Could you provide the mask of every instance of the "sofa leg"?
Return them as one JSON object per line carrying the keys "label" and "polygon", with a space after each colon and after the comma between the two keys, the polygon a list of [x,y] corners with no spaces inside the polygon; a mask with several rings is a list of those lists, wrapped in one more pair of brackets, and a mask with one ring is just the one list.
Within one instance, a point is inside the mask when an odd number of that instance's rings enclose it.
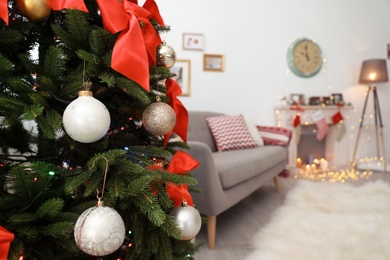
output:
{"label": "sofa leg", "polygon": [[274,181],[275,187],[277,192],[280,192],[280,186],[278,176],[276,176],[274,177]]}
{"label": "sofa leg", "polygon": [[207,216],[207,223],[208,241],[208,245],[209,249],[215,249],[216,233],[216,216],[214,215],[211,215]]}

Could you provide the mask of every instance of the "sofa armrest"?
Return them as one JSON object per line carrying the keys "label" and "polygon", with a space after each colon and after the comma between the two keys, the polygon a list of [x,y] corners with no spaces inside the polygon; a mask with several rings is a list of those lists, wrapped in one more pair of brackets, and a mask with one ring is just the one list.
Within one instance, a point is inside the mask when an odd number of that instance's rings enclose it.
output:
{"label": "sofa armrest", "polygon": [[198,183],[196,187],[200,189],[202,193],[194,192],[191,193],[195,205],[202,214],[211,215],[216,215],[215,209],[215,205],[219,203],[218,199],[223,195],[223,190],[220,181],[218,173],[214,163],[212,154],[211,150],[207,144],[201,142],[193,141],[187,141],[190,148],[187,152],[195,159],[200,163],[199,167],[192,171],[191,172],[193,176],[197,179]]}

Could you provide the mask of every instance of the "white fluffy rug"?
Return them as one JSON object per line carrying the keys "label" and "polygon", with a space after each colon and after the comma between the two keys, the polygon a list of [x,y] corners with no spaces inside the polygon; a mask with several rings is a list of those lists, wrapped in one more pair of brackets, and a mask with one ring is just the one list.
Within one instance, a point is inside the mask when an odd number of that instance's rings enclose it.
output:
{"label": "white fluffy rug", "polygon": [[247,256],[246,260],[344,260],[380,260],[390,259],[390,186],[382,181],[371,182],[359,187],[344,183],[325,183],[300,180],[297,184],[288,194],[284,205],[279,208],[272,217],[271,221],[254,236],[253,241],[254,252]]}

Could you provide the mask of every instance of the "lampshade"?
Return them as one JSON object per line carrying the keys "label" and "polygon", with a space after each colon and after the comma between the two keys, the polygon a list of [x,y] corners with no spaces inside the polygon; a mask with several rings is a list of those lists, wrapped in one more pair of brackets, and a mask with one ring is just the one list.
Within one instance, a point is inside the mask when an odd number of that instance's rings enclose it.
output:
{"label": "lampshade", "polygon": [[388,77],[386,60],[382,59],[374,59],[370,60],[364,60],[362,64],[360,76],[359,83],[379,83],[388,82]]}

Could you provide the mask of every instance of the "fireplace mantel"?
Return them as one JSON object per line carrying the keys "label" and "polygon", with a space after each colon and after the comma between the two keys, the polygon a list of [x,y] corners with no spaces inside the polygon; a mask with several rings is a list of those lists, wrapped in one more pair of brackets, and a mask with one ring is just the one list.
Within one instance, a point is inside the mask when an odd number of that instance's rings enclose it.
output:
{"label": "fireplace mantel", "polygon": [[[349,142],[349,127],[348,122],[349,114],[354,108],[350,105],[341,107],[337,106],[301,106],[301,110],[296,110],[295,107],[284,106],[275,108],[275,112],[277,124],[280,127],[284,127],[293,130],[292,139],[289,146],[289,167],[295,167],[298,153],[298,141],[297,134],[293,125],[295,115],[299,112],[301,121],[301,126],[306,126],[316,124],[311,120],[311,115],[320,109],[323,113],[326,121],[330,128],[325,141],[326,150],[325,153],[326,160],[330,163],[331,166],[343,166],[348,165],[350,161]],[[340,111],[343,117],[343,122],[346,127],[346,133],[340,141],[336,141],[337,126],[333,124],[332,117],[336,112]]]}

